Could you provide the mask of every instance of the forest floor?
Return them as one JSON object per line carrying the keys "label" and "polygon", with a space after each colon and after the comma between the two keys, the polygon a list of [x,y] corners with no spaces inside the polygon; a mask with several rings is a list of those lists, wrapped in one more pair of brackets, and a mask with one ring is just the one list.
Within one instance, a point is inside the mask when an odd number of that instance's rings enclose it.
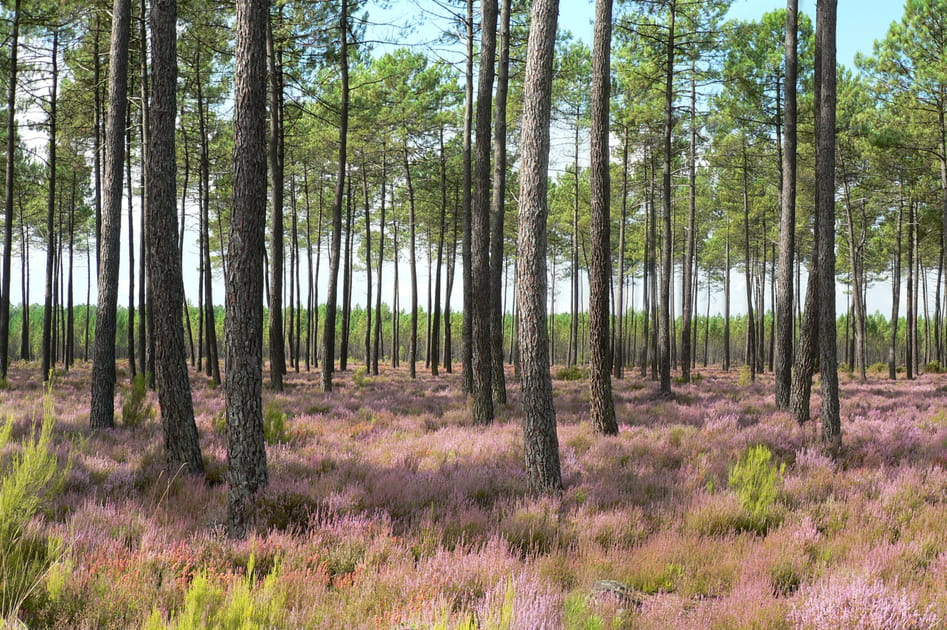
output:
{"label": "forest floor", "polygon": [[[561,497],[531,498],[525,493],[518,385],[510,384],[510,400],[489,428],[471,426],[457,374],[408,378],[407,371],[384,368],[377,378],[352,370],[337,375],[335,392],[319,393],[317,372],[288,374],[285,393],[264,392],[269,420],[269,485],[260,498],[254,534],[239,542],[223,534],[226,505],[226,447],[223,388],[193,376],[194,405],[208,474],[202,479],[165,471],[159,419],[92,434],[88,428],[89,368],[81,366],[56,378],[52,393],[55,418],[54,447],[67,474],[60,490],[29,525],[33,535],[58,538],[65,544],[20,613],[29,628],[203,627],[184,624],[187,613],[211,627],[245,604],[262,626],[297,628],[935,628],[947,623],[947,375],[926,375],[908,383],[872,375],[866,384],[841,375],[843,450],[836,462],[820,453],[817,418],[803,427],[775,408],[769,374],[750,384],[739,373],[703,369],[698,383],[676,384],[673,398],[659,397],[654,383],[631,374],[614,384],[619,436],[603,438],[593,434],[588,419],[586,381],[553,381],[565,488]],[[0,392],[0,414],[14,416],[11,450],[27,439],[42,415],[44,392],[37,367],[13,364],[8,388]],[[598,580],[614,580],[628,587],[630,596],[589,596]],[[120,370],[116,417],[130,388]]]}

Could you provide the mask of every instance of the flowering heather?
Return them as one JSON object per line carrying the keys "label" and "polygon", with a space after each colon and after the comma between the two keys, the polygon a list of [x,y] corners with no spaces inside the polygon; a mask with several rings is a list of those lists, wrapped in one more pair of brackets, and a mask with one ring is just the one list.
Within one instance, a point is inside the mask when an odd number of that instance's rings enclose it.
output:
{"label": "flowering heather", "polygon": [[[472,426],[458,375],[408,377],[406,370],[385,369],[377,378],[340,373],[334,393],[319,392],[317,373],[289,373],[282,393],[263,394],[286,417],[282,438],[267,446],[271,482],[259,495],[253,530],[245,540],[231,541],[223,533],[226,510],[226,439],[223,392],[198,375],[192,379],[196,417],[207,474],[199,479],[165,467],[159,418],[146,418],[140,426],[90,433],[88,427],[89,368],[83,365],[56,378],[53,393],[56,418],[52,449],[62,462],[72,461],[57,493],[28,524],[31,535],[64,543],[41,586],[25,601],[19,616],[29,627],[126,629],[177,619],[201,591],[223,602],[249,601],[270,607],[268,617],[277,628],[654,628],[942,628],[947,612],[947,376],[927,375],[911,382],[841,380],[843,449],[835,460],[820,449],[817,420],[801,427],[774,406],[771,376],[741,388],[737,372],[704,371],[700,382],[675,386],[673,398],[657,396],[657,384],[631,376],[614,383],[619,436],[602,438],[590,429],[586,381],[553,380],[565,490],[559,497],[532,497],[526,493],[518,385],[510,374],[510,400],[489,428]],[[6,456],[18,451],[42,416],[43,391],[36,366],[16,364],[0,397],[0,413],[15,419]],[[780,471],[761,521],[728,481],[741,454],[763,445]],[[640,606],[590,595],[602,580],[625,586]],[[116,416],[131,388],[125,376],[117,387]]]}

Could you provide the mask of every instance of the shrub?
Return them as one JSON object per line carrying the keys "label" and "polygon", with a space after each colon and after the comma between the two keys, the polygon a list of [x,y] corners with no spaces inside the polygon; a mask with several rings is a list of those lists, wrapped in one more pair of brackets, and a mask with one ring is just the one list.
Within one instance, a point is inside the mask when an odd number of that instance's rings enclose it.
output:
{"label": "shrub", "polygon": [[371,380],[368,376],[368,370],[367,366],[360,366],[354,371],[353,376],[353,381],[354,385],[358,388],[362,388],[371,382]]}
{"label": "shrub", "polygon": [[555,374],[555,379],[569,381],[581,380],[588,377],[588,371],[577,366],[568,366],[559,369]]}
{"label": "shrub", "polygon": [[738,379],[738,386],[742,388],[748,387],[752,383],[753,379],[753,375],[751,370],[748,365],[744,365],[741,369]]}
{"label": "shrub", "polygon": [[212,429],[216,434],[223,435],[227,433],[227,421],[226,410],[221,410],[212,417]]}
{"label": "shrub", "polygon": [[835,575],[800,589],[799,598],[788,616],[794,627],[806,630],[925,630],[942,627],[940,618],[930,609],[921,610],[916,601],[906,591],[891,589],[879,581],[871,581],[863,577]]}
{"label": "shrub", "polygon": [[263,413],[263,418],[264,438],[267,444],[271,445],[288,441],[287,425],[286,424],[287,416],[282,410],[281,406],[275,401],[271,401],[266,404]]}
{"label": "shrub", "polygon": [[[66,473],[59,469],[57,457],[51,450],[51,437],[55,422],[51,400],[47,395],[44,405],[43,419],[38,436],[34,433],[12,457],[5,467],[0,486],[0,623],[10,623],[27,600],[36,590],[51,566],[61,554],[60,542],[54,539],[47,540],[28,531],[27,525],[49,498],[61,488]],[[0,451],[4,450],[9,442],[13,426],[13,418],[9,416],[0,431]]]}
{"label": "shrub", "polygon": [[154,411],[151,405],[147,400],[147,396],[149,376],[146,374],[137,374],[133,379],[131,386],[126,395],[122,408],[122,424],[132,428],[140,426],[144,421],[154,416]]}
{"label": "shrub", "polygon": [[773,519],[772,509],[777,499],[777,487],[783,476],[785,464],[777,465],[772,462],[772,452],[764,445],[756,445],[748,448],[731,468],[729,474],[729,484],[736,492],[744,509],[759,526],[760,530],[764,531]]}
{"label": "shrub", "polygon": [[251,555],[245,579],[238,581],[226,589],[210,582],[205,573],[200,573],[194,577],[186,593],[183,608],[166,622],[160,610],[155,607],[144,626],[144,630],[249,630],[276,627],[282,622],[285,606],[285,594],[278,588],[279,568],[275,567],[263,580],[259,586],[254,583],[254,571],[255,559]]}
{"label": "shrub", "polygon": [[940,362],[936,360],[929,362],[925,364],[925,373],[936,374],[942,373],[944,370]]}

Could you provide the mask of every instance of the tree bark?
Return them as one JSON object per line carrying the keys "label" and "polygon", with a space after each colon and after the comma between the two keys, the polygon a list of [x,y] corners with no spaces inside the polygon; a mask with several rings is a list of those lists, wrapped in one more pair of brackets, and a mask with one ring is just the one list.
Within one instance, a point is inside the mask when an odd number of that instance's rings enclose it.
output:
{"label": "tree bark", "polygon": [[798,9],[798,0],[787,0],[785,49],[784,112],[784,126],[781,203],[779,233],[779,254],[776,307],[776,344],[774,361],[776,406],[780,409],[788,409],[790,405],[790,392],[792,384],[793,342],[794,333],[793,310],[794,299],[792,274],[795,254],[796,167],[797,157],[797,145]]}
{"label": "tree bark", "polygon": [[818,104],[816,111],[816,176],[817,186],[816,209],[820,216],[818,249],[819,265],[819,303],[820,374],[822,397],[822,441],[834,453],[841,444],[837,363],[835,288],[835,173],[836,73],[836,22],[837,0],[819,0],[817,4],[817,41],[821,51],[819,90],[817,94]]}
{"label": "tree bark", "polygon": [[283,323],[283,295],[284,237],[283,213],[284,207],[284,182],[282,136],[283,132],[282,119],[282,69],[277,62],[271,21],[268,25],[266,38],[269,99],[269,121],[270,131],[268,152],[269,156],[269,170],[271,181],[270,277],[269,286],[269,337],[270,387],[276,391],[283,391],[283,382],[282,378],[286,371]]}
{"label": "tree bark", "polygon": [[10,68],[7,103],[7,123],[5,185],[5,211],[2,271],[0,291],[0,381],[6,381],[8,367],[10,307],[11,297],[10,280],[12,252],[12,237],[14,214],[14,183],[15,161],[17,61],[20,18],[20,0],[14,0],[12,31],[10,38]]}
{"label": "tree bark", "polygon": [[532,3],[524,87],[524,105],[521,142],[521,162],[518,246],[519,282],[517,299],[520,315],[519,335],[522,358],[522,394],[524,413],[524,447],[528,488],[533,493],[559,492],[562,487],[555,414],[550,377],[546,320],[547,188],[552,71],[558,8],[558,0],[536,0]]}
{"label": "tree bark", "polygon": [[492,362],[490,288],[490,162],[491,112],[492,96],[495,73],[497,18],[497,0],[481,0],[481,52],[478,84],[476,122],[476,147],[474,181],[474,193],[471,217],[471,270],[473,286],[470,313],[472,321],[472,354],[473,388],[471,400],[472,421],[478,425],[489,425],[494,417],[492,382],[493,371]]}
{"label": "tree bark", "polygon": [[890,324],[890,333],[888,351],[888,362],[889,376],[890,380],[896,380],[897,346],[897,336],[899,324],[899,310],[901,274],[902,238],[903,214],[903,198],[899,200],[894,258],[892,269],[892,312]]}
{"label": "tree bark", "polygon": [[335,356],[336,311],[338,286],[338,275],[341,249],[342,211],[345,189],[349,108],[348,13],[348,0],[342,0],[339,28],[340,34],[341,105],[340,112],[338,167],[332,218],[332,238],[329,256],[329,273],[327,295],[325,327],[323,337],[323,359],[321,389],[325,392],[331,391]]}
{"label": "tree bark", "polygon": [[590,413],[594,431],[604,435],[616,435],[618,431],[612,394],[611,373],[612,358],[609,346],[609,289],[611,278],[610,212],[609,133],[610,59],[612,8],[612,0],[596,0],[592,65],[591,140],[590,172],[591,198],[590,317],[589,327],[590,337]]}
{"label": "tree bark", "polygon": [[[50,370],[55,366],[55,344],[53,340],[53,309],[54,275],[55,255],[53,246],[55,230],[54,220],[56,204],[57,129],[58,55],[58,30],[54,30],[52,48],[52,69],[50,95],[48,162],[49,170],[46,229],[48,242],[46,265],[46,282],[42,345],[42,376],[45,383],[50,379]],[[1,331],[5,339],[8,335],[8,324]],[[8,221],[12,224],[12,211]]]}
{"label": "tree bark", "polygon": [[131,0],[114,0],[111,41],[108,88],[108,111],[106,120],[103,201],[101,225],[97,287],[98,291],[95,334],[93,344],[93,357],[90,414],[90,424],[93,429],[114,427],[115,350],[120,250],[122,181],[124,160],[127,100],[128,59],[131,17]]}
{"label": "tree bark", "polygon": [[672,137],[674,125],[673,103],[674,99],[673,85],[675,56],[675,24],[677,9],[677,0],[670,0],[668,7],[668,41],[666,65],[664,99],[663,178],[663,223],[662,268],[660,294],[660,305],[658,322],[659,334],[659,360],[660,392],[668,396],[671,392],[671,378],[670,285],[672,272],[672,234],[671,223],[672,201],[671,187],[672,149]]}
{"label": "tree bark", "polygon": [[463,167],[462,211],[463,217],[462,258],[463,310],[461,359],[462,367],[462,389],[465,394],[473,394],[473,335],[472,312],[474,301],[473,277],[471,273],[472,262],[471,243],[472,219],[472,144],[473,122],[473,66],[474,44],[473,0],[467,0],[466,32],[465,99],[462,155]]}
{"label": "tree bark", "polygon": [[490,229],[490,277],[489,290],[491,295],[492,381],[493,399],[500,404],[506,404],[507,398],[503,344],[504,316],[502,304],[501,288],[504,265],[504,232],[506,189],[507,151],[507,100],[509,80],[511,0],[502,0],[500,8],[498,55],[493,136],[494,145],[493,184]]}
{"label": "tree bark", "polygon": [[195,422],[187,366],[180,306],[184,296],[182,273],[177,245],[175,153],[176,82],[177,78],[176,46],[177,0],[154,0],[151,11],[152,69],[150,112],[146,168],[148,172],[148,265],[149,283],[155,298],[151,304],[154,338],[162,341],[155,344],[155,381],[163,421],[166,453],[171,465],[181,465],[188,473],[202,473],[203,467],[197,429]]}
{"label": "tree bark", "polygon": [[267,481],[267,467],[262,418],[263,262],[266,214],[266,143],[265,58],[268,0],[237,0],[234,115],[234,186],[226,287],[226,381],[228,445],[228,506],[227,529],[231,536],[244,536],[253,513],[254,495]]}

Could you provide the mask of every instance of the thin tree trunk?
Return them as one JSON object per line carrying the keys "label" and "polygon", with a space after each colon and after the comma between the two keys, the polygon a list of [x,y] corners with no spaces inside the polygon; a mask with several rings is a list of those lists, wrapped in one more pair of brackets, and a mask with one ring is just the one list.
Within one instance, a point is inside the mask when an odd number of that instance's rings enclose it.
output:
{"label": "thin tree trunk", "polygon": [[342,267],[343,278],[342,301],[342,318],[341,335],[339,351],[339,371],[346,372],[349,353],[350,326],[351,316],[352,270],[352,247],[353,231],[352,227],[354,210],[353,206],[352,179],[351,172],[347,178],[346,217],[344,235],[345,240]]}
{"label": "thin tree trunk", "polygon": [[408,351],[409,377],[416,378],[417,345],[418,311],[418,291],[416,253],[416,224],[415,195],[408,155],[407,142],[403,148],[403,158],[408,196],[409,222],[409,272],[411,284],[411,315],[410,324],[411,328],[409,352]]}
{"label": "thin tree trunk", "polygon": [[474,424],[485,425],[492,423],[494,416],[492,380],[493,374],[491,332],[489,236],[490,229],[490,169],[491,105],[495,74],[497,19],[497,0],[481,0],[481,51],[478,84],[476,121],[476,148],[474,182],[474,195],[471,216],[471,269],[473,286],[472,293],[473,300],[470,311],[472,322],[472,354],[473,388],[471,400],[471,410]]}
{"label": "thin tree trunk", "polygon": [[750,254],[750,241],[749,230],[750,210],[748,172],[749,167],[748,163],[746,141],[744,137],[742,171],[743,193],[744,227],[744,258],[746,282],[747,312],[747,340],[746,362],[750,368],[751,380],[755,380],[757,371],[756,348],[757,343],[756,334],[756,325],[753,306],[753,287]]}
{"label": "thin tree trunk", "polygon": [[691,74],[690,141],[690,151],[688,159],[688,194],[689,208],[685,247],[686,251],[683,267],[682,290],[681,361],[681,377],[684,382],[690,382],[690,373],[692,358],[692,336],[693,292],[694,276],[693,271],[696,243],[696,205],[697,193],[696,174],[697,152],[697,132],[696,115],[697,103],[696,80],[696,61],[692,61]]}
{"label": "thin tree trunk", "polygon": [[[56,205],[57,131],[58,69],[58,41],[59,33],[57,28],[53,33],[49,123],[49,139],[47,160],[49,168],[47,211],[47,236],[51,246],[47,249],[46,272],[46,282],[42,350],[42,375],[45,383],[50,377],[50,370],[55,366],[55,343],[52,338],[53,334],[53,304],[55,254],[52,245],[55,232],[54,218]],[[3,339],[8,339],[9,323],[1,323]],[[8,215],[8,223],[12,224],[13,217],[12,208]],[[4,277],[9,276],[9,270],[4,270]],[[6,355],[1,362],[6,363]],[[8,229],[13,227],[9,224]]]}
{"label": "thin tree trunk", "polygon": [[338,167],[332,221],[332,238],[329,262],[330,266],[328,284],[325,328],[323,338],[323,348],[322,391],[327,392],[332,390],[332,378],[335,356],[335,336],[339,262],[341,246],[342,212],[345,188],[348,122],[349,111],[348,24],[348,0],[342,0],[339,28],[340,35],[341,104],[340,117]]}
{"label": "thin tree trunk", "polygon": [[377,273],[377,287],[375,308],[376,314],[376,322],[373,345],[373,356],[371,368],[372,374],[377,376],[379,372],[379,365],[382,343],[382,313],[381,306],[382,302],[384,251],[385,232],[387,185],[387,151],[383,144],[381,195],[380,204],[379,243],[378,248]]}
{"label": "thin tree trunk", "polygon": [[213,297],[213,272],[210,253],[210,163],[205,106],[200,78],[197,76],[197,99],[200,147],[200,169],[201,187],[200,202],[201,222],[205,231],[203,235],[201,252],[203,306],[205,310],[204,320],[205,324],[206,356],[205,373],[211,378],[214,385],[218,385],[221,381],[218,357],[218,347],[216,333],[216,316]]}
{"label": "thin tree trunk", "polygon": [[133,184],[131,162],[131,116],[127,115],[127,124],[125,160],[125,176],[127,180],[127,211],[129,240],[128,244],[129,266],[129,299],[127,332],[130,381],[134,381],[137,371],[135,352],[135,268],[133,212]]}
{"label": "thin tree trunk", "polygon": [[[501,279],[504,267],[504,233],[506,190],[507,150],[507,100],[509,80],[511,0],[502,0],[500,7],[498,55],[494,112],[493,145],[494,155],[492,202],[490,226],[490,283],[488,287],[491,295],[492,313],[491,319],[492,331],[492,387],[494,400],[500,404],[507,404],[507,395],[503,356],[503,308],[501,302]],[[443,217],[441,233],[443,238]]]}
{"label": "thin tree trunk", "polygon": [[114,0],[108,88],[108,111],[105,134],[104,194],[102,214],[100,260],[97,287],[98,295],[93,353],[90,417],[90,424],[93,429],[114,427],[115,346],[120,248],[122,170],[124,161],[127,96],[127,82],[131,13],[131,0]]}
{"label": "thin tree trunk", "polygon": [[465,96],[462,158],[463,162],[463,179],[462,204],[463,223],[462,262],[463,308],[461,359],[462,365],[462,391],[466,394],[472,394],[474,389],[473,376],[473,323],[474,287],[473,283],[471,242],[472,228],[472,145],[474,97],[473,84],[474,31],[473,12],[474,0],[467,0],[466,33]]}
{"label": "thin tree trunk", "polygon": [[903,215],[903,197],[899,202],[894,256],[892,274],[892,312],[890,324],[890,333],[888,351],[888,360],[889,378],[893,380],[897,379],[896,372],[897,357],[896,352],[897,335],[899,324],[899,310],[901,275],[902,237]]}
{"label": "thin tree trunk", "polygon": [[612,9],[612,0],[596,0],[595,10],[592,78],[591,155],[591,234],[592,250],[590,260],[590,321],[589,325],[590,343],[590,409],[592,425],[596,432],[605,435],[618,434],[611,383],[611,355],[609,349],[609,300],[608,289],[611,277],[610,215],[609,136],[610,60]]}
{"label": "thin tree trunk", "polygon": [[440,349],[441,286],[441,272],[442,268],[446,227],[447,201],[447,158],[444,142],[444,127],[439,130],[441,204],[439,222],[439,231],[437,245],[437,259],[434,286],[434,300],[430,340],[430,360],[432,375],[437,375]]}
{"label": "thin tree trunk", "polygon": [[273,35],[273,25],[269,23],[267,29],[267,61],[268,73],[270,134],[269,139],[269,171],[271,179],[271,226],[269,298],[269,337],[270,387],[276,391],[283,391],[283,382],[282,378],[286,371],[282,305],[284,249],[283,203],[284,185],[282,137],[283,133],[282,110],[282,69],[277,62],[277,56]]}
{"label": "thin tree trunk", "polygon": [[667,395],[671,393],[671,377],[670,286],[672,271],[672,231],[671,226],[672,196],[671,192],[672,140],[675,119],[673,110],[674,100],[673,86],[675,55],[675,24],[677,9],[677,0],[670,0],[668,7],[668,42],[665,75],[664,106],[663,173],[663,231],[661,287],[659,317],[659,368],[661,393]]}
{"label": "thin tree trunk", "polygon": [[7,378],[9,358],[9,332],[11,291],[10,286],[12,250],[12,235],[14,215],[14,191],[16,120],[17,59],[20,18],[20,0],[15,0],[14,4],[10,40],[9,77],[7,107],[5,190],[5,211],[2,271],[0,293],[0,381],[5,382]]}

